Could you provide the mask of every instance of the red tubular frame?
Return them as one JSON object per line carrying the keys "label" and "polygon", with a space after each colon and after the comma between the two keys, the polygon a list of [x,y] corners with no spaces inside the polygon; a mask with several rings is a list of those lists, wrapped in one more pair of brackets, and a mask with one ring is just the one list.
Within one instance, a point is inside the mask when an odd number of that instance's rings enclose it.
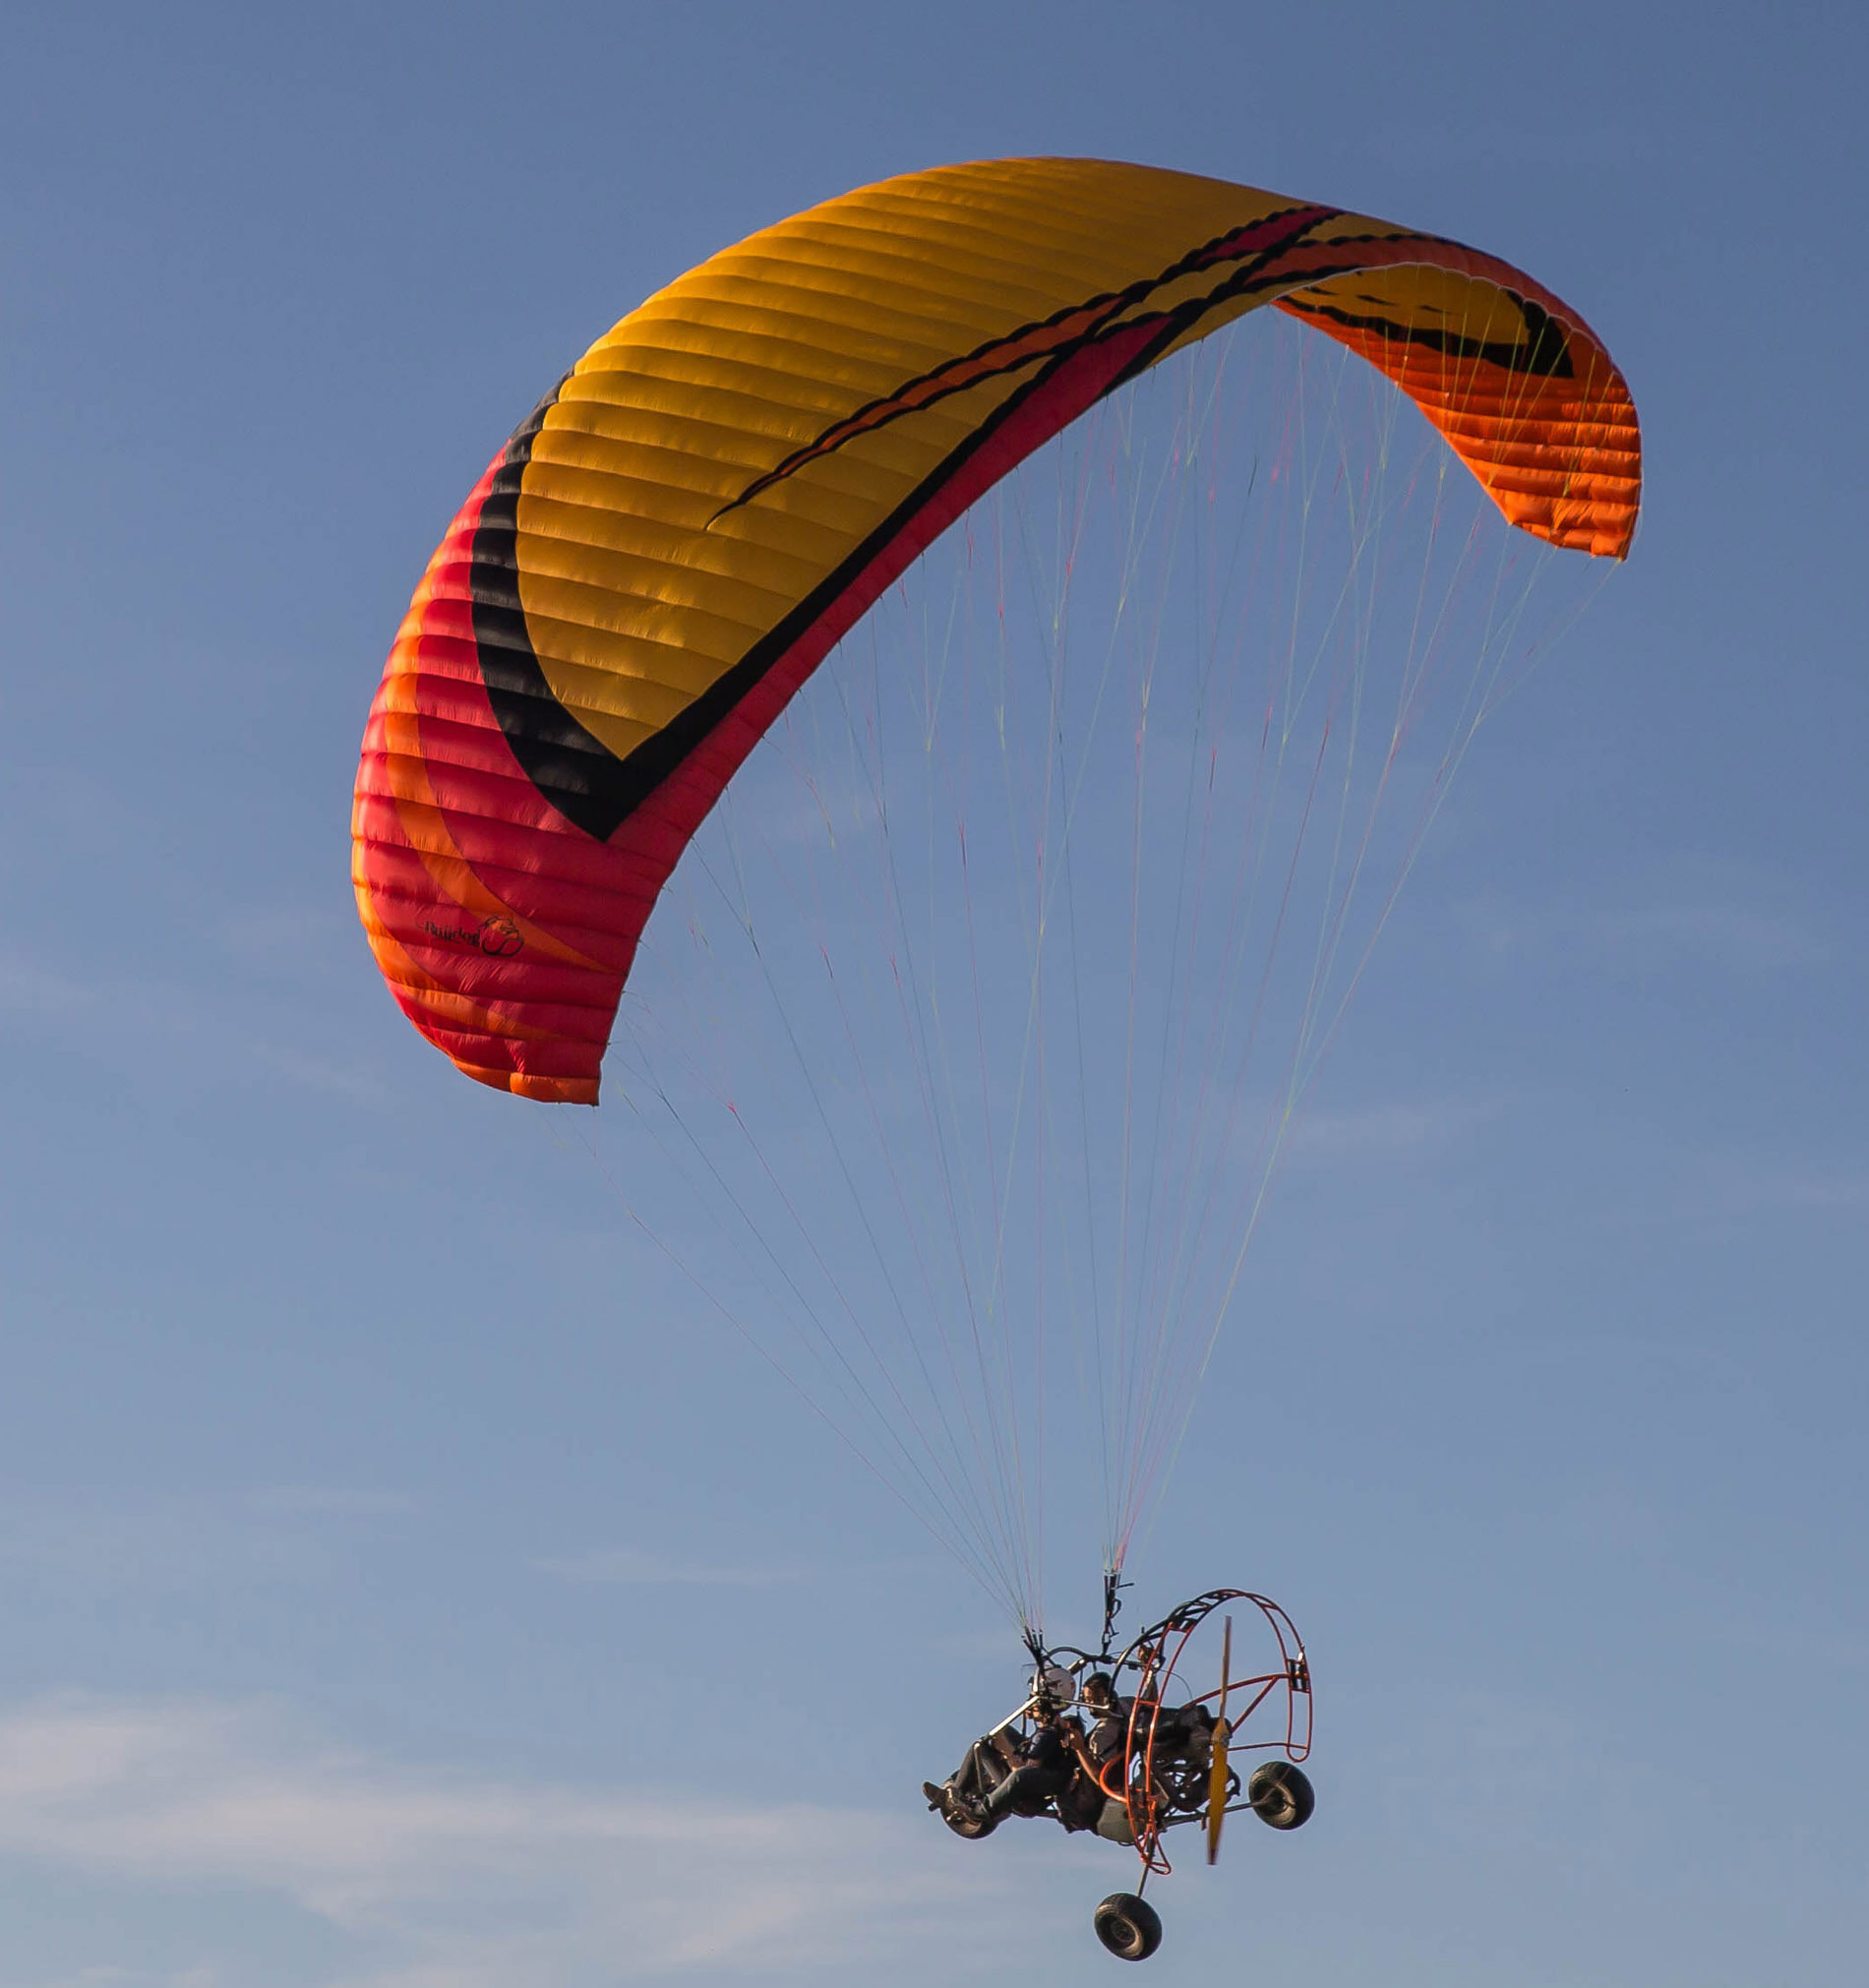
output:
{"label": "red tubular frame", "polygon": [[[1141,1672],[1132,1702],[1124,1756],[1116,1765],[1124,1777],[1121,1787],[1110,1787],[1107,1767],[1099,1777],[1107,1795],[1124,1800],[1132,1837],[1146,1874],[1166,1875],[1173,1868],[1161,1847],[1162,1830],[1189,1817],[1163,1819],[1155,1781],[1153,1745],[1165,1707],[1164,1695],[1193,1635],[1214,1610],[1230,1600],[1247,1601],[1258,1607],[1270,1627],[1279,1651],[1280,1668],[1232,1682],[1232,1691],[1252,1693],[1243,1711],[1228,1721],[1236,1734],[1282,1685],[1287,1696],[1284,1738],[1232,1740],[1236,1751],[1278,1750],[1296,1764],[1307,1758],[1312,1742],[1312,1696],[1309,1666],[1303,1644],[1285,1609],[1268,1597],[1251,1591],[1214,1590],[1179,1607],[1164,1621],[1139,1635],[1117,1661],[1116,1669],[1134,1668]],[[1185,1702],[1196,1706],[1220,1697],[1220,1685]],[[1248,1806],[1241,1801],[1227,1812]]]}

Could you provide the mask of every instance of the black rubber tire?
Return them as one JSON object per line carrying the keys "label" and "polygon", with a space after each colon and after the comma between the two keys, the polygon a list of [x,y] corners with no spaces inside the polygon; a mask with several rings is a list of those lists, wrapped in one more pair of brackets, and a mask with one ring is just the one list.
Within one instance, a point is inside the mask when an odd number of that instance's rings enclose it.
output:
{"label": "black rubber tire", "polygon": [[1152,1956],[1161,1946],[1163,1930],[1159,1916],[1145,1900],[1136,1895],[1115,1894],[1105,1898],[1095,1910],[1094,1925],[1099,1942],[1114,1956],[1127,1961],[1140,1961]]}
{"label": "black rubber tire", "polygon": [[1288,1761],[1270,1761],[1257,1766],[1246,1784],[1246,1801],[1262,1822],[1283,1832],[1297,1829],[1311,1818],[1315,1802],[1313,1787],[1301,1770]]}
{"label": "black rubber tire", "polygon": [[968,1840],[976,1840],[991,1835],[1002,1818],[995,1816],[970,1815],[949,1806],[941,1812],[945,1824],[954,1834]]}

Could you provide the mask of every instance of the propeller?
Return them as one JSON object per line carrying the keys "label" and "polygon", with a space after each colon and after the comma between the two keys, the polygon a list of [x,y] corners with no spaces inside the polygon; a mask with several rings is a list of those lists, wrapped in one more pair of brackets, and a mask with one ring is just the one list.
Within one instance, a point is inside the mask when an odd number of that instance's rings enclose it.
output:
{"label": "propeller", "polygon": [[1230,1777],[1228,1759],[1230,1729],[1226,1715],[1231,1682],[1232,1618],[1228,1615],[1224,1622],[1221,1691],[1212,1743],[1212,1758],[1207,1822],[1207,1862],[1212,1866],[1217,1860],[1228,1800]]}

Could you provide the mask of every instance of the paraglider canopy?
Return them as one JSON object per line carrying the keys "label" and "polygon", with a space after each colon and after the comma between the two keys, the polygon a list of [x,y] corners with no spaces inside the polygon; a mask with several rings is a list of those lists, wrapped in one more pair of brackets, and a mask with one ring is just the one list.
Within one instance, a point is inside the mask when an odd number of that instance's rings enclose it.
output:
{"label": "paraglider canopy", "polygon": [[613,1019],[647,918],[684,848],[755,744],[838,639],[936,536],[1022,458],[1125,381],[1259,305],[1272,304],[1370,361],[1422,410],[1512,524],[1559,546],[1620,559],[1635,525],[1641,468],[1637,420],[1621,376],[1580,315],[1509,264],[1427,233],[1216,180],[1094,159],[981,162],[911,174],[825,203],[717,255],[640,305],[593,346],[498,453],[435,552],[392,648],[365,738],[353,823],[357,901],[380,969],[414,1025],[475,1080],[536,1100],[594,1103]]}

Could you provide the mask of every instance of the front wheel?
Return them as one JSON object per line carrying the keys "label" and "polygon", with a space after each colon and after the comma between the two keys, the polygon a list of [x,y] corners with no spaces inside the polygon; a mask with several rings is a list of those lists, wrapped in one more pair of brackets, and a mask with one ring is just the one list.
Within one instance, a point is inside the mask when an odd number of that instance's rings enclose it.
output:
{"label": "front wheel", "polygon": [[1307,1777],[1297,1767],[1286,1761],[1270,1761],[1255,1769],[1246,1785],[1246,1801],[1260,1820],[1276,1830],[1289,1831],[1301,1827],[1314,1812],[1314,1792]]}
{"label": "front wheel", "polygon": [[996,1816],[990,1816],[949,1804],[942,1809],[942,1819],[951,1832],[966,1839],[975,1840],[989,1836],[996,1828],[1000,1818]]}
{"label": "front wheel", "polygon": [[1097,1937],[1106,1949],[1117,1958],[1130,1961],[1140,1961],[1152,1956],[1160,1947],[1163,1929],[1159,1916],[1145,1900],[1135,1895],[1117,1894],[1106,1898],[1095,1910],[1094,1924]]}

